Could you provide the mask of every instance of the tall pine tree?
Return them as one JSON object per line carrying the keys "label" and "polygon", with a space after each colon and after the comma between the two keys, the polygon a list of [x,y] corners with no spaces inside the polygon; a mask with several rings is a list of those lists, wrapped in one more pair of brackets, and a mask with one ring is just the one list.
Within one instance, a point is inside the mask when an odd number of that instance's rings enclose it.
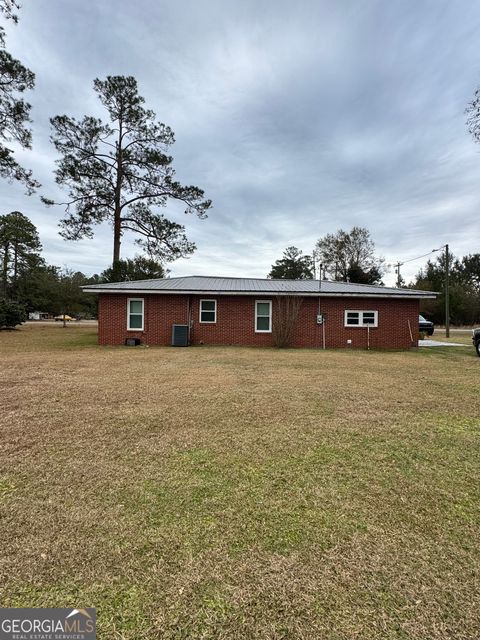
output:
{"label": "tall pine tree", "polygon": [[32,256],[37,256],[41,249],[41,245],[36,227],[25,215],[18,211],[15,211],[0,217],[0,252],[2,295],[6,298],[16,298],[18,277],[21,270],[30,260]]}
{"label": "tall pine tree", "polygon": [[[60,155],[55,181],[68,189],[68,201],[64,203],[67,215],[61,223],[63,237],[72,241],[93,236],[93,227],[103,222],[109,222],[113,228],[113,268],[120,259],[121,237],[127,231],[134,232],[137,243],[154,259],[167,261],[190,254],[195,250],[195,245],[187,240],[183,226],[166,218],[158,210],[172,200],[180,201],[185,207],[185,213],[193,213],[204,219],[212,201],[204,199],[204,192],[196,186],[183,186],[173,178],[175,174],[169,150],[174,142],[174,134],[168,126],[156,121],[154,112],[144,107],[144,100],[138,93],[136,80],[132,77],[110,76],[105,80],[95,79],[94,88],[108,116],[107,122],[87,115],[80,121],[64,115],[50,119],[53,130],[52,141]],[[43,198],[48,205],[53,202]]]}

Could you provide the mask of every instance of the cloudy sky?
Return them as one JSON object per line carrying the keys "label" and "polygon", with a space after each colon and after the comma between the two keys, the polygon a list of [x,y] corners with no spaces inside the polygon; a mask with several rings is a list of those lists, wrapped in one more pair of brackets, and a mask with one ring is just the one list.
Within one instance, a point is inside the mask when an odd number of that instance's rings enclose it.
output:
{"label": "cloudy sky", "polygon": [[[183,224],[199,248],[191,258],[171,264],[171,276],[197,274],[264,277],[288,244],[309,253],[319,236],[358,224],[369,228],[379,253],[390,263],[414,258],[448,242],[456,256],[479,251],[478,232],[480,221],[480,150],[466,133],[464,109],[480,82],[480,3],[461,0],[299,0],[295,2],[254,0],[23,0],[18,26],[7,23],[7,48],[37,74],[36,88],[31,95],[34,141],[33,150],[19,152],[18,157],[42,183],[42,193],[55,198],[63,197],[52,177],[56,153],[49,141],[49,117],[64,113],[75,116],[103,114],[92,88],[93,78],[109,75],[134,75],[148,107],[174,129],[177,141],[172,151],[178,180],[202,187],[215,204],[208,219],[202,222],[173,208],[164,211]],[[38,226],[47,261],[91,274],[102,271],[111,261],[112,241],[110,227],[99,227],[94,239],[67,243],[57,235],[62,208],[45,208],[37,196],[25,197],[21,187],[2,182],[0,186],[3,213],[20,209]],[[404,264],[403,273],[408,281],[425,260]],[[131,238],[122,243],[123,258],[133,256],[136,251]],[[393,283],[393,272],[384,281]]]}

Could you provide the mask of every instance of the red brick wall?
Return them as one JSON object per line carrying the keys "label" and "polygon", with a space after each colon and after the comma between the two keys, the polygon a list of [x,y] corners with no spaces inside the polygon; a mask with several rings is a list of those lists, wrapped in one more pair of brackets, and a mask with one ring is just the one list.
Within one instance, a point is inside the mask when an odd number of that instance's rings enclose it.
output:
{"label": "red brick wall", "polygon": [[[131,296],[123,294],[100,294],[98,315],[99,325],[99,344],[108,345],[124,344],[126,338],[140,338],[143,344],[160,345],[167,345],[171,343],[172,324],[187,324],[187,314],[188,296],[180,295],[166,295],[152,294]],[[144,331],[127,331],[127,301],[129,297],[144,298]]]}
{"label": "red brick wall", "polygon": [[[255,299],[273,300],[273,322],[275,322],[275,299],[267,296],[201,296],[150,294],[134,296],[144,298],[145,311],[144,331],[127,331],[127,300],[129,296],[124,294],[100,294],[99,305],[99,343],[106,345],[124,344],[126,337],[139,337],[144,344],[157,345],[170,345],[172,324],[188,324],[189,310],[192,321],[191,344],[273,346],[272,334],[255,333]],[[323,326],[315,324],[317,313],[325,314],[325,344],[327,348],[367,348],[367,328],[344,327],[344,310],[378,310],[378,328],[370,328],[370,347],[403,349],[412,347],[408,322],[410,321],[415,346],[417,345],[419,304],[418,300],[341,298],[304,298],[295,326],[292,346],[318,348],[323,347]],[[200,324],[199,319],[200,298],[217,299],[217,324]]]}

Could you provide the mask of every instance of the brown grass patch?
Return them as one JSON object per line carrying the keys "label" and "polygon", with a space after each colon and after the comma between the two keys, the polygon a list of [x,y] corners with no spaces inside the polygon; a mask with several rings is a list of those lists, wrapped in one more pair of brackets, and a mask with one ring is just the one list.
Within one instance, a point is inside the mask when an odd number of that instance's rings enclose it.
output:
{"label": "brown grass patch", "polygon": [[473,349],[440,348],[403,353],[225,348],[99,348],[91,327],[24,326],[18,332],[0,333],[1,446],[0,451],[0,600],[4,606],[97,606],[100,638],[150,639],[339,638],[477,638],[479,627],[479,458],[480,408],[477,359]]}

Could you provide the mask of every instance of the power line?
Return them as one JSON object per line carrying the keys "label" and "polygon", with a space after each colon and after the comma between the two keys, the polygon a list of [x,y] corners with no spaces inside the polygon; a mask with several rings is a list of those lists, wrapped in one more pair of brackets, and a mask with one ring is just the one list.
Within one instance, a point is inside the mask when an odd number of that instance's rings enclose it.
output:
{"label": "power line", "polygon": [[449,289],[450,269],[450,262],[451,256],[449,250],[449,244],[447,243],[439,248],[431,250],[431,251],[423,255],[396,263],[397,281],[397,286],[401,287],[401,280],[400,267],[407,263],[421,259],[443,249],[445,250],[445,281],[444,285],[445,293],[445,329],[447,339],[450,335],[450,293]]}
{"label": "power line", "polygon": [[442,247],[435,249],[432,250],[427,253],[417,257],[405,260],[402,262],[398,262],[394,264],[396,264],[402,266],[407,263],[423,258],[435,252],[439,251],[445,247],[443,245]]}
{"label": "power line", "polygon": [[434,249],[427,253],[417,257],[408,259],[402,262],[398,261],[399,262],[394,263],[395,267],[395,270],[397,274],[397,286],[400,287],[401,285],[401,278],[400,267],[407,263],[421,259],[430,255],[435,252],[439,251],[447,246],[445,245],[437,249]]}

